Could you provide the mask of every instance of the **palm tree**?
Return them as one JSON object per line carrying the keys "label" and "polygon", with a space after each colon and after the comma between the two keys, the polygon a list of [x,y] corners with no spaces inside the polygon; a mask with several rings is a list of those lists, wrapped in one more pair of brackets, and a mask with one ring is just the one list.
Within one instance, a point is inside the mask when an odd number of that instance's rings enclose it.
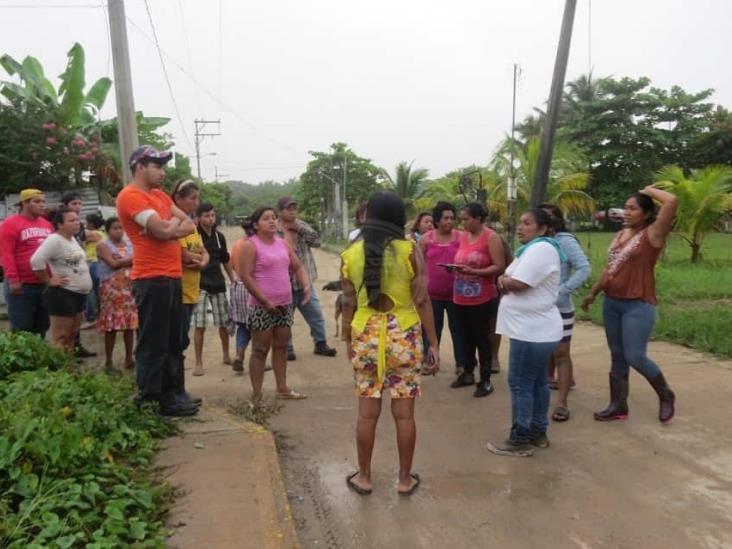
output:
{"label": "palm tree", "polygon": [[732,167],[719,165],[691,171],[688,178],[679,166],[668,166],[658,173],[658,186],[676,195],[680,201],[676,221],[675,230],[691,247],[691,262],[699,262],[702,258],[702,246],[706,235],[718,228],[727,214],[732,213]]}
{"label": "palm tree", "polygon": [[[558,141],[555,145],[550,171],[547,192],[547,200],[557,205],[569,216],[589,216],[595,211],[594,199],[585,191],[589,184],[589,173],[583,170],[586,165],[586,158],[579,149],[566,142]],[[515,140],[506,139],[499,147],[493,158],[492,167],[501,179],[507,180],[511,175],[511,153],[513,150],[514,167],[517,189],[517,212],[528,208],[538,161],[540,143],[539,138],[533,137],[525,144]]]}
{"label": "palm tree", "polygon": [[413,169],[413,165],[414,161],[410,162],[402,161],[396,167],[394,179],[389,173],[384,170],[383,173],[388,181],[387,187],[401,197],[404,202],[408,216],[415,214],[415,203],[421,194],[428,179],[428,170],[424,168]]}

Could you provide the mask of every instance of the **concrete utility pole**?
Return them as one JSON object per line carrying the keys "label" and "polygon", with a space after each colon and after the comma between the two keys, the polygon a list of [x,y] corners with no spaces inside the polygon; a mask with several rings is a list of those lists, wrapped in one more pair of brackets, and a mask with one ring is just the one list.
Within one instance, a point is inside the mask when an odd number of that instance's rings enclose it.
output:
{"label": "concrete utility pole", "polygon": [[116,100],[119,142],[122,168],[122,175],[125,183],[132,180],[132,175],[129,169],[128,162],[130,155],[139,145],[133,94],[124,4],[124,0],[108,0],[108,7],[114,75],[114,84]]}
{"label": "concrete utility pole", "polygon": [[347,195],[346,191],[347,185],[347,156],[344,156],[343,175],[343,182],[342,205],[342,236],[344,240],[347,240],[349,231],[348,228],[348,216],[349,212]]}
{"label": "concrete utility pole", "polygon": [[513,88],[512,111],[511,136],[510,162],[509,175],[507,186],[507,211],[508,215],[507,230],[507,239],[509,247],[513,250],[515,243],[516,221],[516,210],[517,190],[515,176],[514,156],[515,134],[516,98],[516,93],[518,69],[518,65],[514,63],[513,68]]}
{"label": "concrete utility pole", "polygon": [[[196,159],[197,171],[197,176],[200,181],[201,179],[201,168],[200,161],[201,157],[200,150],[200,144],[204,137],[213,137],[221,135],[220,130],[220,120],[212,120],[194,119],[195,128],[194,137]],[[202,133],[207,124],[217,124],[217,133]]]}
{"label": "concrete utility pole", "polygon": [[218,172],[218,168],[215,164],[214,168],[215,174],[215,182],[219,182],[219,180],[220,178],[229,177],[229,174],[220,173]]}
{"label": "concrete utility pole", "polygon": [[531,198],[531,205],[535,206],[544,200],[548,183],[548,178],[553,151],[553,145],[563,91],[571,39],[576,4],[576,0],[566,0],[559,42],[557,52],[545,125],[542,131],[539,155]]}

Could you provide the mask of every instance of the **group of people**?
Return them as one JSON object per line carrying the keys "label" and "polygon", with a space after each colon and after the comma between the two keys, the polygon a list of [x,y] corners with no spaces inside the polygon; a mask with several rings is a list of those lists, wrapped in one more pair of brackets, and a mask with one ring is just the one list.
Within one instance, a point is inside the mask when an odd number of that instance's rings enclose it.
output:
{"label": "group of people", "polygon": [[[99,296],[98,329],[105,334],[106,364],[111,367],[116,332],[123,332],[126,366],[135,369],[139,402],[154,402],[162,415],[183,416],[196,414],[202,400],[186,391],[184,365],[190,329],[194,329],[195,365],[192,375],[203,375],[203,339],[210,317],[220,336],[224,363],[243,374],[245,351],[251,342],[249,373],[255,402],[263,397],[264,370],[273,368],[278,398],[299,400],[307,397],[287,384],[287,362],[296,359],[290,335],[296,308],[309,325],[316,355],[334,357],[337,351],[328,346],[323,316],[314,283],[318,273],[310,248],[321,246],[318,233],[298,217],[297,200],[283,196],[275,207],[261,206],[242,224],[245,233],[229,249],[211,204],[200,204],[200,187],[192,180],[177,181],[170,195],[161,188],[170,154],[143,145],[128,160],[134,179],[116,197],[118,217],[92,223],[93,237],[84,238],[78,209],[65,204],[46,221],[44,193],[30,188],[21,193],[18,213],[0,226],[0,255],[5,271],[5,289],[11,328],[45,334],[50,316],[52,342],[70,352],[77,349],[81,315],[96,284]],[[371,461],[382,396],[388,391],[396,425],[400,467],[398,493],[412,494],[421,480],[411,469],[416,437],[414,404],[421,391],[421,375],[434,375],[440,368],[440,349],[445,315],[451,336],[455,373],[451,388],[474,387],[473,397],[487,397],[495,391],[490,377],[501,371],[497,353],[502,336],[510,339],[508,373],[512,418],[507,440],[487,447],[496,454],[526,456],[548,445],[550,385],[559,390],[552,418],[558,422],[570,420],[568,397],[574,379],[570,348],[574,318],[573,296],[590,275],[590,265],[576,237],[568,232],[561,208],[544,203],[523,213],[516,228],[520,245],[514,252],[488,223],[488,211],[478,202],[460,207],[439,201],[431,213],[420,213],[408,234],[404,203],[393,193],[377,192],[356,211],[357,227],[341,257],[342,309],[347,353],[354,371],[358,399],[357,446],[359,469],[347,478],[348,485],[362,495],[372,492]],[[623,227],[610,246],[607,265],[581,305],[587,309],[601,291],[605,293],[603,315],[612,361],[609,379],[611,404],[594,415],[599,422],[626,418],[628,414],[628,376],[631,365],[647,379],[659,396],[659,421],[669,422],[675,413],[675,397],[659,368],[645,353],[655,319],[656,301],[654,267],[670,231],[677,207],[676,197],[650,185],[626,200]],[[229,335],[235,335],[236,353],[229,353]]]}
{"label": "group of people", "polygon": [[[412,469],[416,435],[413,404],[420,393],[420,376],[435,374],[440,367],[439,348],[445,315],[452,338],[456,377],[450,387],[475,386],[474,397],[486,397],[494,391],[490,376],[501,371],[496,352],[502,335],[510,340],[508,382],[511,398],[511,423],[506,440],[486,446],[497,455],[532,456],[536,448],[547,448],[551,384],[559,391],[552,419],[558,422],[570,420],[568,395],[574,380],[570,348],[574,319],[573,296],[590,274],[590,265],[576,237],[568,232],[562,210],[553,204],[541,204],[522,213],[516,230],[520,245],[512,254],[503,240],[486,224],[488,213],[482,205],[472,202],[459,209],[440,201],[431,213],[420,214],[407,235],[404,204],[393,193],[375,193],[368,202],[353,241],[341,255],[346,343],[355,374],[356,394],[359,398],[356,438],[358,470],[346,476],[347,485],[362,496],[372,492],[371,461],[383,393],[389,391],[396,428],[399,459],[398,493],[409,496],[422,480]],[[675,397],[659,368],[645,353],[655,319],[655,264],[671,230],[677,207],[676,197],[651,185],[626,200],[623,227],[609,248],[608,264],[581,305],[586,310],[601,291],[605,293],[603,315],[612,361],[610,376],[610,405],[593,415],[598,422],[627,418],[628,375],[631,365],[649,381],[659,397],[659,421],[667,424],[675,414]],[[459,218],[463,230],[455,228]]]}

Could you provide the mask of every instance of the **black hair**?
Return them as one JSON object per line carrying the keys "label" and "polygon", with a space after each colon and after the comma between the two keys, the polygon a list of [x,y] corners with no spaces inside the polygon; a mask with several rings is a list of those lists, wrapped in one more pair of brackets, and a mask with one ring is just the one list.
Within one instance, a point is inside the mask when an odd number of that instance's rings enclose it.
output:
{"label": "black hair", "polygon": [[214,206],[210,203],[206,202],[200,204],[197,209],[197,216],[199,217],[203,214],[208,212],[214,210]]}
{"label": "black hair", "polygon": [[390,242],[396,239],[404,239],[404,227],[406,223],[406,215],[404,203],[400,197],[394,193],[388,192],[376,192],[369,198],[367,206],[367,217],[362,229],[365,259],[363,279],[363,285],[366,289],[369,305],[374,308],[378,306],[378,301],[381,294],[381,278],[385,249]]}
{"label": "black hair", "polygon": [[91,229],[98,229],[102,227],[105,223],[104,219],[100,214],[96,213],[92,213],[87,215],[85,219],[88,225],[92,225]]}
{"label": "black hair", "polygon": [[443,212],[450,211],[456,214],[456,210],[454,206],[450,203],[443,201],[439,201],[434,207],[432,212],[433,222],[435,226],[439,223],[442,218]]}
{"label": "black hair", "polygon": [[479,219],[483,224],[488,217],[488,213],[485,207],[481,204],[477,202],[471,202],[464,205],[461,209],[461,211],[465,211],[471,218]]}
{"label": "black hair", "polygon": [[636,201],[639,207],[647,216],[644,223],[645,227],[651,225],[656,219],[657,212],[655,203],[649,195],[639,192],[637,192],[632,194],[630,198],[634,198]]}
{"label": "black hair", "polygon": [[252,236],[256,232],[254,228],[253,222],[251,216],[244,216],[241,220],[240,226],[244,231],[247,236]]}
{"label": "black hair", "polygon": [[179,179],[174,185],[173,189],[171,193],[171,197],[174,201],[178,198],[186,198],[194,192],[200,191],[198,185],[191,179]]}
{"label": "black hair", "polygon": [[82,198],[80,194],[77,192],[73,191],[67,193],[63,195],[61,202],[64,206],[68,206],[69,203],[75,200],[81,200]]}
{"label": "black hair", "polygon": [[412,233],[417,233],[419,230],[419,226],[423,218],[427,216],[432,217],[432,214],[429,212],[420,212],[417,216],[415,220],[412,225],[411,230]]}
{"label": "black hair", "polygon": [[133,176],[139,166],[146,167],[151,163],[156,164],[161,167],[166,166],[167,162],[160,159],[157,159],[145,157],[136,162],[132,170]]}
{"label": "black hair", "polygon": [[51,222],[55,230],[58,230],[60,226],[64,223],[65,219],[65,215],[68,213],[76,213],[76,211],[71,209],[66,206],[63,206],[56,210],[51,220]]}
{"label": "black hair", "polygon": [[257,230],[256,225],[264,214],[268,211],[272,211],[277,217],[277,212],[273,207],[267,206],[261,206],[254,211],[251,216],[251,222],[253,233],[256,234]]}
{"label": "black hair", "polygon": [[119,218],[115,216],[112,216],[106,220],[104,224],[106,232],[109,233],[111,229],[114,224],[120,222]]}
{"label": "black hair", "polygon": [[551,228],[556,232],[567,232],[566,223],[563,212],[557,205],[549,203],[543,203],[536,206],[539,208],[548,211],[550,215],[551,219]]}
{"label": "black hair", "polygon": [[545,227],[549,229],[553,228],[552,219],[551,215],[544,209],[537,207],[527,209],[524,213],[530,214],[534,219],[539,227]]}
{"label": "black hair", "polygon": [[363,221],[361,218],[365,216],[367,209],[367,201],[362,201],[356,210],[354,216],[354,222],[356,227],[359,228],[363,225]]}

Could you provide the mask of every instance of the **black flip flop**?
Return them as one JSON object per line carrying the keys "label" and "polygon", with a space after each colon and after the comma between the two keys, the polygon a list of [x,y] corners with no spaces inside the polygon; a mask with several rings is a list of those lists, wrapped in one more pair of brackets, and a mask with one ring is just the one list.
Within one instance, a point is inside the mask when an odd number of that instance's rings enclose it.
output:
{"label": "black flip flop", "polygon": [[567,422],[570,418],[570,413],[569,409],[563,406],[556,406],[552,415],[552,420],[556,422]]}
{"label": "black flip flop", "polygon": [[353,482],[353,478],[359,474],[359,470],[354,473],[346,476],[346,481],[347,485],[357,493],[361,495],[368,495],[372,493],[372,489],[365,489],[359,486]]}
{"label": "black flip flop", "polygon": [[410,476],[416,481],[409,490],[405,491],[398,492],[400,496],[410,496],[414,493],[421,483],[421,479],[418,473],[410,473]]}

